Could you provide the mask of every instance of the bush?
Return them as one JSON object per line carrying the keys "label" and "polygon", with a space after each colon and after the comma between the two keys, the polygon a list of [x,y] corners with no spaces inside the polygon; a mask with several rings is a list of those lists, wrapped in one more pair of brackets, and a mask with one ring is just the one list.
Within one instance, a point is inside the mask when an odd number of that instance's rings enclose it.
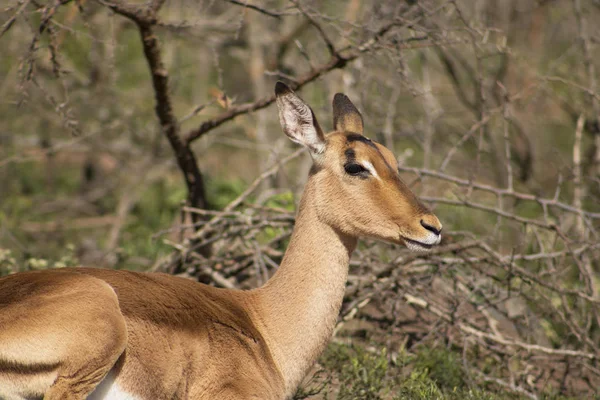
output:
{"label": "bush", "polygon": [[[492,391],[494,388],[486,388],[469,385],[459,354],[445,348],[431,347],[420,347],[416,354],[401,353],[395,358],[390,357],[386,348],[373,346],[369,347],[332,343],[321,358],[322,369],[314,375],[307,386],[300,389],[294,398],[299,399],[311,398],[316,395],[324,399],[351,400],[377,400],[381,399],[408,400],[511,400],[526,399],[526,397],[506,391]],[[567,400],[566,398],[546,395],[542,399],[553,400]]]}

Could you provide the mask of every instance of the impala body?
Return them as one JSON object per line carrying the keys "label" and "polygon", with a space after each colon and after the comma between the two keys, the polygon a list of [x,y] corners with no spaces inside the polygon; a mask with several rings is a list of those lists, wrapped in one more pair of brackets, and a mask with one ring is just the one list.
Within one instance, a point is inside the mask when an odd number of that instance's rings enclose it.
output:
{"label": "impala body", "polygon": [[334,131],[325,136],[310,108],[284,84],[278,82],[276,90],[280,120],[285,134],[309,149],[314,162],[300,205],[293,234],[279,269],[263,287],[249,291],[221,289],[164,274],[81,268],[26,272],[0,278],[0,400],[61,399],[126,400],[195,399],[286,399],[293,395],[299,383],[325,347],[332,333],[343,299],[350,257],[359,237],[369,237],[405,245],[414,250],[426,250],[440,242],[441,224],[400,179],[395,158],[389,150],[363,136],[363,118],[345,95],[337,94],[334,99]]}

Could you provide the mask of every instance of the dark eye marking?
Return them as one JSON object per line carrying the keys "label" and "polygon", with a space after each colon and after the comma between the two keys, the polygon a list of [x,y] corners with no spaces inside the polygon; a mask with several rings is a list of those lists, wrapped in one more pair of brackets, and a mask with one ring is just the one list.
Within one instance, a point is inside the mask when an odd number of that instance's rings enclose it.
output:
{"label": "dark eye marking", "polygon": [[344,169],[346,173],[352,176],[358,176],[362,178],[367,178],[370,174],[370,172],[364,167],[360,164],[353,162],[349,162],[344,165]]}
{"label": "dark eye marking", "polygon": [[350,134],[346,136],[346,139],[347,143],[358,141],[363,143],[366,144],[371,147],[376,148],[376,146],[371,140],[364,136],[359,134]]}
{"label": "dark eye marking", "polygon": [[[355,133],[351,133],[346,136],[346,140],[347,144],[358,141],[367,145],[374,149],[379,155],[386,165],[393,175],[394,170],[388,162],[383,155],[381,151],[378,147],[373,141],[366,137],[362,135]],[[355,152],[351,149],[346,150],[346,155],[349,163],[351,159],[348,155],[348,152],[351,151],[353,157]]]}
{"label": "dark eye marking", "polygon": [[356,154],[354,150],[350,148],[345,150],[344,155],[346,156],[348,164],[349,163],[354,162],[356,158]]}
{"label": "dark eye marking", "polygon": [[344,165],[344,169],[347,174],[353,176],[357,176],[365,180],[370,174],[368,170],[356,161],[356,152],[350,148],[345,150],[344,154],[346,157],[346,162]]}

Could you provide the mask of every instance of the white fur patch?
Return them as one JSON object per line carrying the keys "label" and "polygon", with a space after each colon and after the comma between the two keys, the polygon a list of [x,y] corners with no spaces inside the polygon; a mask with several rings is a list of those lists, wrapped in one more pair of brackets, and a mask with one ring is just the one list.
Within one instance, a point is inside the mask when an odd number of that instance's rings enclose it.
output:
{"label": "white fur patch", "polygon": [[373,177],[379,179],[379,177],[375,168],[372,163],[371,163],[367,161],[363,161],[361,162],[363,166],[363,167],[367,169]]}
{"label": "white fur patch", "polygon": [[[431,246],[439,244],[441,241],[441,235],[437,235],[430,231],[425,237],[414,239],[415,241]],[[412,251],[420,252],[424,252],[429,251],[429,248],[420,245],[409,241],[405,240],[405,244],[408,249]]]}
{"label": "white fur patch", "polygon": [[122,390],[119,386],[115,380],[114,374],[110,373],[88,397],[87,400],[140,400],[139,398],[132,395]]}

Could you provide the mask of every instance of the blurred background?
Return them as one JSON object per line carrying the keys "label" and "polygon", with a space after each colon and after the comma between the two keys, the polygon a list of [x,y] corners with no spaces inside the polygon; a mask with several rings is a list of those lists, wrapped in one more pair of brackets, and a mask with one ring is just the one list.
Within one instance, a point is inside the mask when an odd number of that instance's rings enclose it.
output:
{"label": "blurred background", "polygon": [[155,2],[7,0],[0,12],[0,273],[78,265],[172,273],[222,287],[253,288],[265,282],[278,266],[293,226],[294,215],[311,160],[282,134],[272,91],[277,79],[290,84],[311,105],[324,130],[332,129],[331,100],[336,92],[345,92],[363,113],[366,135],[394,150],[405,182],[433,209],[445,226],[442,245],[429,254],[414,254],[399,246],[363,241],[353,256],[346,296],[334,340],[295,398],[362,399],[536,399],[597,398],[600,385],[600,101],[599,80],[600,2],[593,0],[456,0],[450,1],[172,0]]}

